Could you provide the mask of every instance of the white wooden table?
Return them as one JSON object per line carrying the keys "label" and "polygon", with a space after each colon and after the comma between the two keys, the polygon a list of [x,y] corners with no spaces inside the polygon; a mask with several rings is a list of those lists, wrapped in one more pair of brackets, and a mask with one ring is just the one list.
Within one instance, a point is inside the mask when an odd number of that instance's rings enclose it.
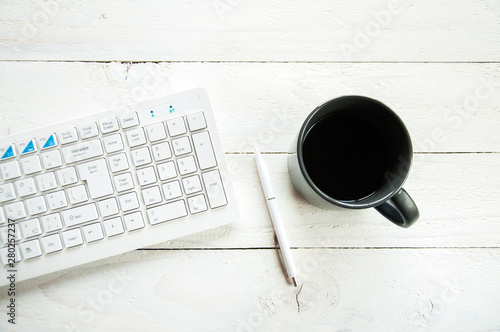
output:
{"label": "white wooden table", "polygon": [[[0,135],[4,135],[199,86],[209,91],[241,210],[241,219],[231,225],[18,284],[16,326],[6,323],[7,290],[0,289],[0,330],[15,331],[383,331],[500,331],[500,2],[493,0],[423,1],[399,0],[377,1],[289,1],[209,0],[192,2],[148,0],[140,1],[6,0],[0,2]],[[319,102],[344,94],[360,94],[379,99],[395,110],[404,120],[412,136],[415,151],[413,167],[405,187],[420,207],[421,219],[410,229],[401,229],[387,221],[374,210],[321,210],[304,202],[292,189],[286,166],[287,151],[304,118]],[[260,145],[273,179],[299,271],[300,291],[286,282],[275,251],[271,223],[256,172],[252,145]]]}

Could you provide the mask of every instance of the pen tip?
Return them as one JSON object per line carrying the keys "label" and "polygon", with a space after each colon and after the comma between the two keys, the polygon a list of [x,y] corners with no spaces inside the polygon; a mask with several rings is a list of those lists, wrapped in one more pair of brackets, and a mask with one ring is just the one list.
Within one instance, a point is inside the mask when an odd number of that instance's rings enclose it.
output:
{"label": "pen tip", "polygon": [[291,278],[293,283],[295,287],[298,287],[297,279],[294,277]]}

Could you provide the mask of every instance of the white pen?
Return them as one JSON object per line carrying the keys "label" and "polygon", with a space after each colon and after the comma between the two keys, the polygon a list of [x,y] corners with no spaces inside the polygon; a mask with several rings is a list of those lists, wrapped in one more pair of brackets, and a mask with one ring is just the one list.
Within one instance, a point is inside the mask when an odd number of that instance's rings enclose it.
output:
{"label": "white pen", "polygon": [[296,277],[297,273],[283,223],[278,209],[278,205],[276,199],[271,183],[267,169],[259,150],[255,146],[256,162],[261,183],[267,203],[275,233],[281,252],[282,263],[286,271],[287,277],[292,280],[295,287],[298,286]]}

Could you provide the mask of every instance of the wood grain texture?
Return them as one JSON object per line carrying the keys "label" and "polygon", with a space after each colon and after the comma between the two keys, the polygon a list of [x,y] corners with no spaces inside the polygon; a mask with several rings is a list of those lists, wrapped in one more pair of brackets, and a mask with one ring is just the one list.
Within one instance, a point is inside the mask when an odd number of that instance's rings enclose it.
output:
{"label": "wood grain texture", "polygon": [[260,2],[241,0],[208,0],[200,2],[171,1],[167,3],[151,0],[138,2],[133,0],[121,1],[119,7],[113,1],[99,1],[53,0],[41,2],[35,0],[19,2],[10,0],[0,4],[1,19],[0,30],[2,37],[0,48],[0,59],[4,60],[163,61],[403,61],[437,61],[442,62],[499,61],[500,45],[498,38],[500,7],[495,0],[425,1],[401,0],[373,1],[286,1]]}
{"label": "wood grain texture", "polygon": [[284,331],[364,331],[373,328],[386,331],[492,331],[500,328],[498,317],[500,291],[497,277],[500,272],[500,257],[498,251],[487,249],[380,249],[320,250],[293,250],[299,270],[301,290],[286,283],[275,250],[222,250],[136,251],[106,261],[91,264],[24,283],[20,289],[19,304],[19,330],[29,331],[38,326],[54,331],[132,331],[137,330],[160,331]]}

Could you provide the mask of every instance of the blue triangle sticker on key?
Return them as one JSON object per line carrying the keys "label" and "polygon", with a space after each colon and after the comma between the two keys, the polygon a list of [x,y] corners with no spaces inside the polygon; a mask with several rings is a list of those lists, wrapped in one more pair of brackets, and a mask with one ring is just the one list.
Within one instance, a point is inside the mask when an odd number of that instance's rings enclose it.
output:
{"label": "blue triangle sticker on key", "polygon": [[43,147],[44,148],[46,148],[57,145],[55,143],[55,141],[53,135],[51,135],[47,140]]}
{"label": "blue triangle sticker on key", "polygon": [[15,156],[14,155],[14,151],[12,145],[5,151],[5,152],[1,158],[0,159],[5,159],[11,157]]}
{"label": "blue triangle sticker on key", "polygon": [[26,146],[22,152],[22,154],[23,154],[34,151],[35,149],[33,140],[30,140],[30,141]]}

